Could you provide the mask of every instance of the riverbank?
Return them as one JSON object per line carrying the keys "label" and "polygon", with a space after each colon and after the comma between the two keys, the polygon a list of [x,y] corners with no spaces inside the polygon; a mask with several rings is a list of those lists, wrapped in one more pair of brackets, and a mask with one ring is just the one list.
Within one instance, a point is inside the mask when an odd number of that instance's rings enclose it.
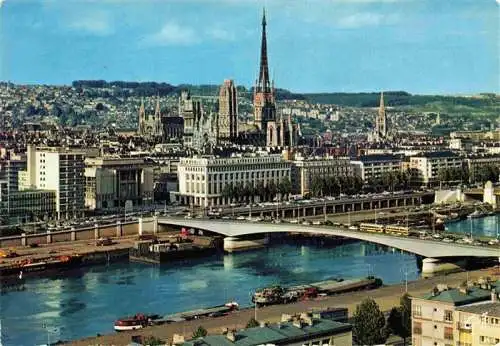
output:
{"label": "riverbank", "polygon": [[[151,327],[131,332],[117,333],[95,337],[91,337],[76,341],[68,342],[67,345],[83,346],[92,345],[126,345],[130,343],[132,335],[154,336],[164,340],[171,340],[173,334],[182,334],[188,339],[201,324],[211,334],[221,333],[223,327],[236,328],[244,328],[249,319],[255,316],[254,308],[247,308],[233,313],[229,315],[215,318],[204,318],[196,320]],[[257,310],[257,317],[258,321],[279,322],[282,313],[294,314],[313,308],[340,307],[348,307],[349,317],[353,314],[357,306],[366,296],[373,297],[383,311],[388,311],[394,306],[398,306],[400,297],[405,291],[405,283],[392,285],[369,291],[361,291],[338,295],[312,301],[303,301],[291,304],[264,307]],[[420,279],[408,283],[408,293],[413,296],[421,295],[431,290],[435,285],[444,283],[450,286],[457,286],[465,280],[476,280],[482,277],[490,276],[491,269],[484,269],[476,271],[456,273],[427,279]]]}

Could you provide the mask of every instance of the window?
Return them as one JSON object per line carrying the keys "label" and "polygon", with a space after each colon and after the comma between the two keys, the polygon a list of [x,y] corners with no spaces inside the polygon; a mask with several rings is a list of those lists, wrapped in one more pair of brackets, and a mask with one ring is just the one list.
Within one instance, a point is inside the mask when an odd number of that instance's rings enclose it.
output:
{"label": "window", "polygon": [[422,334],[422,326],[421,322],[414,322],[413,325],[413,334],[419,335]]}
{"label": "window", "polygon": [[453,320],[453,312],[449,310],[445,310],[444,315],[444,320],[450,322],[454,321]]}
{"label": "window", "polygon": [[451,327],[445,327],[444,330],[444,339],[451,340],[453,340],[453,328]]}

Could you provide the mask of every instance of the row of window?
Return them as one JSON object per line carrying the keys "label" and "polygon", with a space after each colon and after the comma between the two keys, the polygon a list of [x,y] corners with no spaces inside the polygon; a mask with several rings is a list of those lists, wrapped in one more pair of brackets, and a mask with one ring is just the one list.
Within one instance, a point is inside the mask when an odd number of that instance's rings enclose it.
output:
{"label": "row of window", "polygon": [[[272,171],[268,171],[246,172],[242,172],[219,174],[213,174],[208,175],[208,182],[216,181],[229,180],[231,181],[241,179],[254,179],[265,178],[284,177],[289,175],[289,170],[274,170]],[[186,181],[201,181],[205,181],[205,175],[185,174]]]}

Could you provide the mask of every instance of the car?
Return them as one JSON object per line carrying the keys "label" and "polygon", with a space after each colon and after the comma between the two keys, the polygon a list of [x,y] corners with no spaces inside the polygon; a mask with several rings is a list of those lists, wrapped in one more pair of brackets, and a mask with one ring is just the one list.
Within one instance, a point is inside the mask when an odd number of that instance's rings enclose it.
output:
{"label": "car", "polygon": [[240,220],[245,220],[245,217],[243,216],[239,216],[235,219]]}
{"label": "car", "polygon": [[323,223],[321,221],[315,220],[317,221],[313,221],[312,224],[315,225],[320,225]]}
{"label": "car", "polygon": [[96,240],[96,246],[108,246],[113,244],[113,240],[111,238],[107,237],[102,237]]}

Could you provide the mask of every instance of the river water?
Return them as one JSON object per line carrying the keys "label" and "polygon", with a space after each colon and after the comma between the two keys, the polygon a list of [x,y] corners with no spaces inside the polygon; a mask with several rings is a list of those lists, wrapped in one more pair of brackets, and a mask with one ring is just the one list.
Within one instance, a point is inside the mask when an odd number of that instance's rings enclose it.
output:
{"label": "river water", "polygon": [[471,228],[473,236],[483,236],[496,237],[498,232],[500,233],[499,225],[500,221],[500,214],[496,214],[498,215],[494,215],[481,218],[474,218],[457,222],[450,223],[446,225],[446,230],[452,232],[464,233],[470,236]]}
{"label": "river water", "polygon": [[[113,323],[116,318],[140,312],[166,314],[222,304],[233,299],[243,306],[250,305],[251,293],[257,288],[274,284],[288,285],[309,283],[334,277],[355,278],[371,274],[382,278],[385,284],[401,283],[403,292],[403,282],[406,272],[410,281],[419,277],[415,256],[373,244],[357,242],[343,245],[331,246],[291,244],[275,244],[265,249],[228,255],[216,255],[208,258],[159,266],[134,263],[118,263],[87,268],[59,277],[29,279],[16,290],[4,290],[0,298],[0,345],[38,345],[59,340],[68,340],[112,332]],[[477,220],[476,230],[491,223],[486,219],[481,223]],[[464,226],[463,222],[450,225],[459,231]]]}

